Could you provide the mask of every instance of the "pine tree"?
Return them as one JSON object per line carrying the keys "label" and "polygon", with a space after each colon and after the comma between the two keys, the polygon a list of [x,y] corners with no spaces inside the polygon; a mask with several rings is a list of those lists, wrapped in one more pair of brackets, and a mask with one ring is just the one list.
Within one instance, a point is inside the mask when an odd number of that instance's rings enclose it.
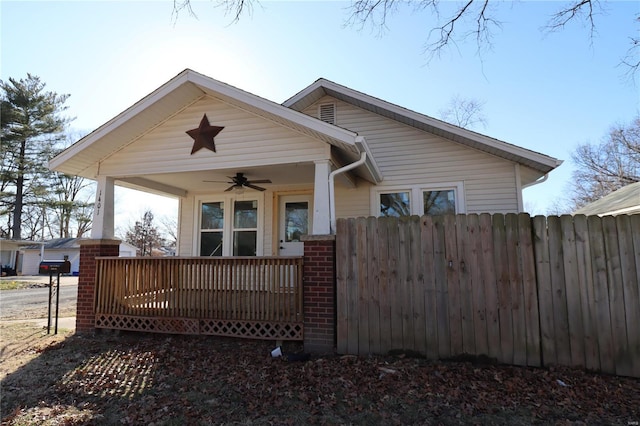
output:
{"label": "pine tree", "polygon": [[[66,108],[64,104],[69,96],[45,91],[45,83],[41,82],[39,77],[27,73],[27,78],[18,80],[11,78],[6,82],[0,80],[1,97],[0,134],[2,141],[2,164],[0,168],[0,215],[9,217],[5,233],[16,239],[22,239],[23,213],[29,208],[39,211],[40,196],[47,191],[48,174],[47,163],[61,134],[69,120],[60,115]],[[13,222],[9,222],[12,216]]]}
{"label": "pine tree", "polygon": [[137,248],[141,256],[152,256],[153,252],[153,249],[162,247],[163,243],[163,239],[160,234],[157,227],[153,224],[154,216],[150,210],[147,210],[140,221],[136,221],[134,226],[129,228],[126,232],[125,237],[125,241],[131,244]]}

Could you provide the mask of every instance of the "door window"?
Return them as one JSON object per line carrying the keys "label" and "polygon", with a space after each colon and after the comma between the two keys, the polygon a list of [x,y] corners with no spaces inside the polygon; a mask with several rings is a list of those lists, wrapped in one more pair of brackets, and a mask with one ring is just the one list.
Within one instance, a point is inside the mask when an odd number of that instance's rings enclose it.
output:
{"label": "door window", "polygon": [[309,220],[308,213],[308,202],[304,202],[285,202],[285,231],[284,242],[299,242],[302,235],[308,235],[308,224]]}

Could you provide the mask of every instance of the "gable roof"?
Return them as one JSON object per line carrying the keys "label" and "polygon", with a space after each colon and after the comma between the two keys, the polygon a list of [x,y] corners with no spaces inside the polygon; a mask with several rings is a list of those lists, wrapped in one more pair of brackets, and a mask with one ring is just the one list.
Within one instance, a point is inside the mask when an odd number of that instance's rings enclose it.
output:
{"label": "gable roof", "polygon": [[640,214],[640,182],[636,182],[628,185],[617,190],[598,200],[584,206],[572,214],[599,215]]}
{"label": "gable roof", "polygon": [[[49,167],[60,172],[92,178],[97,175],[99,162],[133,141],[152,130],[176,114],[205,96],[211,96],[225,103],[336,147],[357,159],[362,149],[366,149],[366,141],[354,132],[335,126],[206,76],[189,69],[186,69],[151,93],[50,160]],[[364,172],[367,178],[375,182],[383,180],[373,158],[369,156]]]}
{"label": "gable roof", "polygon": [[38,244],[32,244],[22,248],[28,250],[36,249],[39,250],[44,245],[44,250],[63,249],[79,249],[79,238],[57,238]]}
{"label": "gable roof", "polygon": [[529,167],[545,174],[562,164],[561,160],[498,140],[407,109],[321,78],[283,103],[283,105],[298,111],[302,111],[306,108],[325,96],[329,96],[382,116],[470,147]]}

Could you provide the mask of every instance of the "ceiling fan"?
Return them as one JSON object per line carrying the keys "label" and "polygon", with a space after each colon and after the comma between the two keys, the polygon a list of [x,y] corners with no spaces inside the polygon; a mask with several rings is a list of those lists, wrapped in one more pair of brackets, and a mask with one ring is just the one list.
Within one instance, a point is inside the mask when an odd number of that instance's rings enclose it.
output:
{"label": "ceiling fan", "polygon": [[[260,191],[265,191],[266,189],[254,184],[272,183],[270,179],[254,180],[250,180],[245,177],[244,173],[238,172],[235,176],[232,177],[228,176],[228,178],[232,180],[224,183],[232,184],[230,187],[225,190],[225,192],[231,191],[235,189],[241,189],[245,187]],[[206,182],[212,182],[223,183],[219,181],[203,181]]]}

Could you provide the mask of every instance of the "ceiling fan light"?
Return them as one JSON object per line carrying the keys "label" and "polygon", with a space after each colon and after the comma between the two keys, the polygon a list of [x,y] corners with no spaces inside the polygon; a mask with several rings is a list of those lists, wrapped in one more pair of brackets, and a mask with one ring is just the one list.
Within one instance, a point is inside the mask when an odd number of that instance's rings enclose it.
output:
{"label": "ceiling fan light", "polygon": [[239,195],[244,193],[244,187],[240,185],[241,186],[237,186],[234,188],[234,192]]}

